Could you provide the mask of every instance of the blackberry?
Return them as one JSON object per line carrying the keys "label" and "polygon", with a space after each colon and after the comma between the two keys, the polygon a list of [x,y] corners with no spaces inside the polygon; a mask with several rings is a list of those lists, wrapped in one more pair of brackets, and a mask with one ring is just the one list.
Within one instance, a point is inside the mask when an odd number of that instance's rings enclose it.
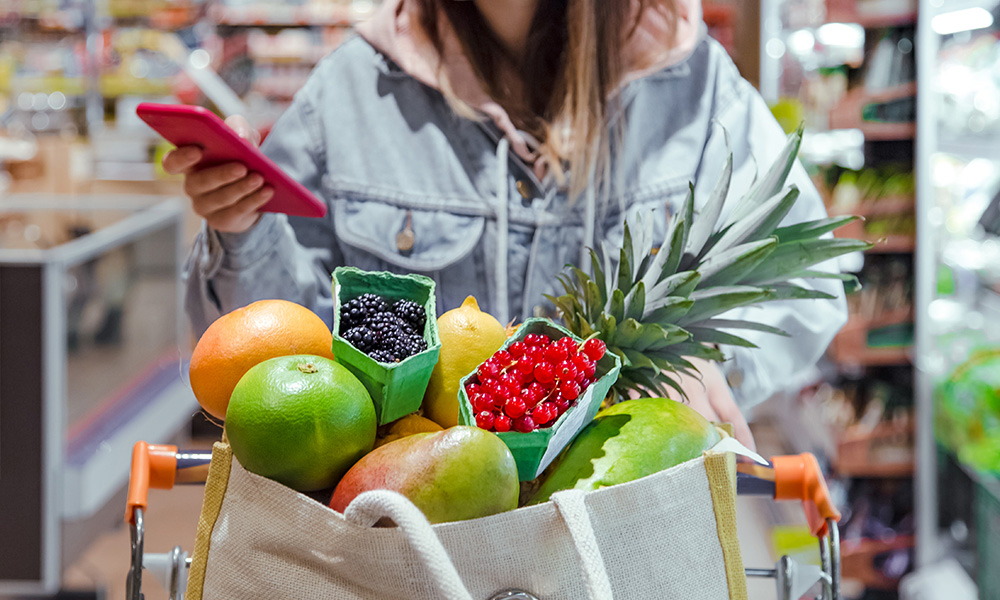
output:
{"label": "blackberry", "polygon": [[390,312],[379,312],[368,319],[366,323],[372,330],[375,334],[376,340],[380,347],[386,348],[394,342],[402,333],[401,328],[402,324],[399,318],[394,314]]}
{"label": "blackberry", "polygon": [[381,363],[392,363],[397,362],[396,357],[390,352],[383,350],[375,350],[368,354],[373,359]]}
{"label": "blackberry", "polygon": [[372,315],[389,310],[389,304],[382,298],[374,294],[366,293],[345,303],[341,308],[342,330],[364,324]]}
{"label": "blackberry", "polygon": [[403,299],[394,303],[391,310],[404,321],[412,326],[415,331],[422,331],[426,322],[426,311],[423,306],[412,301]]}
{"label": "blackberry", "polygon": [[367,353],[375,347],[375,336],[371,329],[365,325],[360,325],[349,329],[343,334],[343,338],[356,348]]}
{"label": "blackberry", "polygon": [[392,363],[401,361],[427,349],[427,342],[423,339],[422,333],[426,320],[426,312],[423,307],[413,301],[399,300],[391,305],[384,299],[374,294],[366,293],[345,303],[341,308],[340,321],[340,329],[345,340],[377,361],[383,363]]}
{"label": "blackberry", "polygon": [[412,354],[416,354],[427,350],[428,346],[426,341],[422,335],[415,335],[410,337],[409,341],[410,347]]}
{"label": "blackberry", "polygon": [[394,352],[401,360],[419,353],[427,349],[427,344],[422,336],[414,334],[406,334],[399,337],[394,344]]}

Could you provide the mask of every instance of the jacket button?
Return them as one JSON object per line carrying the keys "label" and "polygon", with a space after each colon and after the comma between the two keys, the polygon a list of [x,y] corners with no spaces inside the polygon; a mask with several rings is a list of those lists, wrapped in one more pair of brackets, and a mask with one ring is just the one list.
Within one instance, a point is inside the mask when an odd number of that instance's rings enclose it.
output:
{"label": "jacket button", "polygon": [[415,234],[412,228],[412,211],[407,211],[405,224],[403,229],[397,234],[396,238],[397,248],[400,254],[404,255],[408,255],[413,249],[415,241]]}
{"label": "jacket button", "polygon": [[529,185],[526,181],[522,180],[518,180],[516,183],[516,187],[523,199],[527,200],[531,198],[531,190]]}

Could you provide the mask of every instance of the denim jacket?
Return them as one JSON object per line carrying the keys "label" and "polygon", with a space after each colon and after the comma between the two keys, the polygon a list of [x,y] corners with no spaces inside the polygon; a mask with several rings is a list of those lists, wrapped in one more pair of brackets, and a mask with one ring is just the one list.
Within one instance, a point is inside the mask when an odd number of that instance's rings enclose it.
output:
{"label": "denim jacket", "polygon": [[[756,90],[741,77],[721,45],[703,34],[685,60],[627,83],[621,90],[621,110],[611,118],[624,120],[624,140],[613,152],[611,182],[607,202],[573,201],[551,178],[542,180],[510,149],[502,132],[488,120],[476,121],[457,116],[441,93],[418,81],[360,36],[351,38],[323,60],[267,137],[262,151],[329,205],[326,218],[312,219],[265,213],[256,226],[244,234],[222,234],[204,226],[196,241],[186,271],[186,307],[197,334],[222,314],[260,299],[282,298],[302,303],[332,324],[331,271],[340,264],[366,269],[427,274],[437,281],[437,307],[441,312],[458,306],[468,294],[476,297],[481,307],[503,321],[526,318],[545,308],[544,293],[559,293],[555,279],[567,263],[579,264],[585,246],[621,244],[626,214],[654,220],[656,240],[664,237],[669,216],[683,201],[690,181],[695,183],[696,205],[708,196],[726,162],[725,128],[734,154],[734,173],[729,202],[745,194],[758,171],[772,164],[786,138]],[[816,362],[847,317],[841,282],[823,279],[799,283],[836,295],[834,300],[789,300],[736,310],[726,318],[748,318],[784,329],[791,337],[742,331],[759,349],[727,348],[723,368],[737,401],[745,408],[762,401]],[[786,224],[826,217],[822,201],[803,168],[797,164],[789,178],[803,193],[785,220]],[[410,250],[399,248],[396,235],[408,227],[415,236]]]}

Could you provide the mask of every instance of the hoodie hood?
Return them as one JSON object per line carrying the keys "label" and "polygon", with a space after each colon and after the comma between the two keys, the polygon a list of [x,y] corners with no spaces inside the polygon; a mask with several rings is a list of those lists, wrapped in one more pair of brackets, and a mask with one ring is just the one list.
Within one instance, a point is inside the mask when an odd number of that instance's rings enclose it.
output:
{"label": "hoodie hood", "polygon": [[[441,89],[439,73],[444,75],[456,97],[492,120],[508,140],[511,149],[524,161],[534,164],[538,157],[537,144],[528,134],[517,129],[506,110],[491,98],[480,83],[471,64],[464,54],[457,36],[446,17],[439,19],[443,52],[439,53],[420,24],[419,7],[414,0],[385,0],[372,17],[358,27],[359,34],[373,46],[392,60],[408,74],[429,87]],[[625,48],[626,73],[622,85],[684,61],[690,54],[701,37],[701,0],[678,0],[677,5],[677,20],[674,41],[670,42],[670,16],[656,6],[647,6]],[[536,164],[536,172],[541,177],[542,165]]]}

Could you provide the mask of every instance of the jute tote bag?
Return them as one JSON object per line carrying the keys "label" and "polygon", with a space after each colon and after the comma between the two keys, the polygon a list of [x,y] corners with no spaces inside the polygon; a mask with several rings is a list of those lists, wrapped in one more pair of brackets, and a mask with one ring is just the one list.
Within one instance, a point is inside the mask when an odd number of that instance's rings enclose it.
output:
{"label": "jute tote bag", "polygon": [[[343,515],[285,486],[248,472],[234,459],[227,443],[215,444],[188,584],[189,600],[280,599],[408,600],[421,599],[487,600],[501,591],[513,588],[528,592],[543,600],[649,600],[675,598],[690,600],[746,600],[746,585],[736,533],[735,496],[735,456],[731,453],[707,453],[702,457],[639,480],[590,492],[569,491],[556,494],[550,502],[476,520],[430,525],[419,510],[399,494],[381,490],[360,495]],[[383,516],[392,519],[397,527],[373,527]]]}

